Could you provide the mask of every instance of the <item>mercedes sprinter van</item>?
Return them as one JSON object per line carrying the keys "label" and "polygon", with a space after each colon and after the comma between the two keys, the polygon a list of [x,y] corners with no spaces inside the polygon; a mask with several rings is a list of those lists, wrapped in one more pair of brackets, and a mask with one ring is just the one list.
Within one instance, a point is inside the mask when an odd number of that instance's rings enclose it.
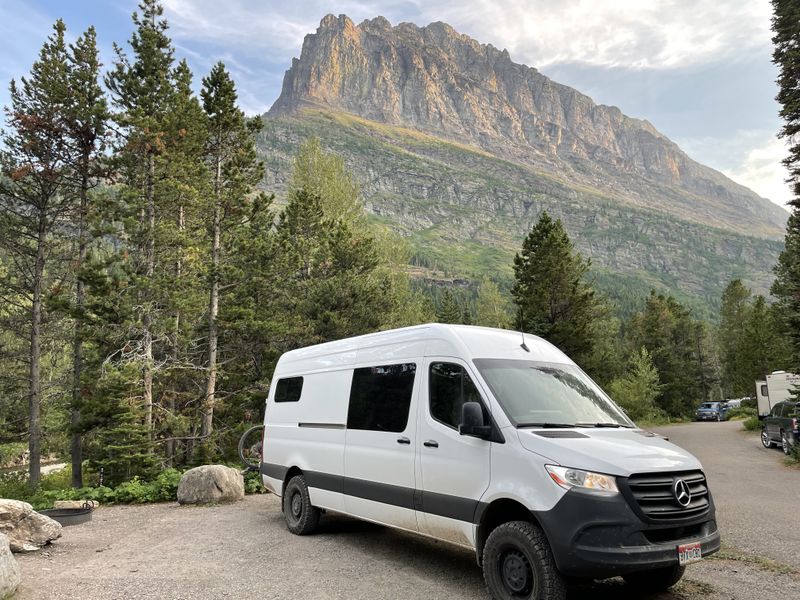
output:
{"label": "mercedes sprinter van", "polygon": [[654,591],[677,583],[686,565],[719,550],[720,542],[713,503],[701,465],[695,457],[658,435],[640,429],[576,364],[550,343],[529,334],[480,327],[430,324],[371,334],[286,352],[278,361],[266,405],[261,470],[263,485],[280,497],[288,529],[298,535],[313,533],[323,511],[338,512],[473,549],[493,598],[556,599],[565,597],[565,582],[572,578],[599,579],[621,575],[632,585]]}

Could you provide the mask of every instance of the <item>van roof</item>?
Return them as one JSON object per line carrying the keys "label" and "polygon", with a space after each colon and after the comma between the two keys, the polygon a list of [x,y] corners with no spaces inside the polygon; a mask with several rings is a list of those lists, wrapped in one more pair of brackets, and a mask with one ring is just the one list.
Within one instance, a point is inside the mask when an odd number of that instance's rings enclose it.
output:
{"label": "van roof", "polygon": [[281,356],[278,366],[294,371],[302,368],[298,363],[309,361],[312,371],[322,367],[326,362],[332,368],[357,361],[356,355],[361,351],[367,353],[376,360],[389,360],[393,358],[402,358],[402,348],[409,347],[407,357],[422,355],[422,347],[426,355],[455,356],[463,359],[484,358],[510,358],[561,363],[573,363],[570,359],[557,348],[542,338],[525,333],[524,340],[529,352],[520,347],[524,337],[519,331],[515,331],[475,326],[430,323],[378,332],[292,350]]}

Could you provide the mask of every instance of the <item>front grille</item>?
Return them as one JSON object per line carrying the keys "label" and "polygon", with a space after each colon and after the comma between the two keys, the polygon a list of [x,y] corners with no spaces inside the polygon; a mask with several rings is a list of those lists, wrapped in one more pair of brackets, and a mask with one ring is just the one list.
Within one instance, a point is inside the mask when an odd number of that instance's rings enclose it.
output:
{"label": "front grille", "polygon": [[[627,483],[633,498],[644,515],[654,521],[666,521],[687,520],[704,514],[709,508],[708,490],[704,474],[700,471],[640,474],[629,476]],[[688,485],[691,496],[691,500],[687,507],[682,506],[678,502],[673,491],[675,483],[680,478]]]}

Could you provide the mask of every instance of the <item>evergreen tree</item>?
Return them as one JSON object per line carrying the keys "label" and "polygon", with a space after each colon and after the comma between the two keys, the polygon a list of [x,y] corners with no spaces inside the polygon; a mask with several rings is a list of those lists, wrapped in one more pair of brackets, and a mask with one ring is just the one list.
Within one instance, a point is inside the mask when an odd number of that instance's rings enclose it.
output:
{"label": "evergreen tree", "polygon": [[158,211],[164,207],[163,199],[157,196],[156,187],[163,174],[164,161],[159,161],[168,143],[168,120],[174,106],[175,85],[172,66],[174,50],[167,34],[168,24],[162,17],[163,8],[158,0],[143,0],[139,5],[140,13],[134,13],[132,18],[136,28],[129,41],[134,56],[130,61],[122,49],[115,45],[117,61],[105,80],[117,111],[114,116],[122,134],[117,155],[127,188],[128,216],[126,224],[135,248],[132,269],[135,276],[137,319],[135,330],[136,339],[123,341],[129,353],[141,366],[142,401],[145,426],[152,431],[153,416],[154,337],[159,333],[158,308],[163,305],[156,279],[156,271],[160,264],[157,243]]}
{"label": "evergreen tree", "polygon": [[800,373],[800,143],[797,138],[800,133],[800,10],[795,0],[772,0],[773,10],[772,27],[774,34],[773,40],[774,46],[773,61],[780,69],[778,81],[779,91],[777,99],[781,106],[780,114],[785,123],[778,136],[790,141],[789,156],[783,161],[789,171],[794,198],[790,201],[791,213],[787,226],[784,249],[775,268],[776,278],[770,291],[777,299],[781,316],[786,325],[792,349],[792,370]]}
{"label": "evergreen tree", "polygon": [[723,383],[723,391],[727,397],[739,397],[748,393],[753,384],[750,371],[744,367],[744,351],[751,342],[745,335],[745,328],[750,316],[750,302],[751,291],[744,286],[740,279],[733,279],[726,288],[722,296],[720,312],[720,323],[718,331],[718,340],[720,360],[722,365]]}
{"label": "evergreen tree", "polygon": [[459,324],[463,323],[463,312],[455,296],[448,287],[440,297],[436,312],[437,322],[449,324]]}
{"label": "evergreen tree", "polygon": [[517,254],[514,259],[515,283],[512,289],[512,296],[517,308],[516,327],[523,330],[543,337],[558,347],[579,364],[586,365],[597,343],[595,323],[605,315],[603,305],[586,279],[591,263],[576,252],[560,220],[553,221],[547,212],[543,212],[540,218],[524,241],[521,253]]}
{"label": "evergreen tree", "polygon": [[72,357],[73,365],[71,411],[71,440],[70,449],[72,468],[72,485],[77,488],[83,487],[82,470],[82,446],[80,433],[81,407],[85,400],[86,392],[84,377],[85,309],[86,294],[84,270],[87,266],[87,252],[92,237],[90,229],[92,205],[90,195],[104,174],[105,135],[109,114],[104,92],[99,84],[100,66],[94,27],[90,27],[69,49],[68,59],[70,68],[68,73],[69,101],[66,111],[67,134],[72,148],[71,180],[68,192],[77,196],[77,205],[73,220],[77,247],[73,262],[75,275],[74,298],[72,303],[74,322],[74,331],[72,343]]}
{"label": "evergreen tree", "polygon": [[640,347],[631,357],[628,371],[624,377],[613,380],[609,385],[609,392],[612,397],[626,412],[632,420],[653,420],[664,414],[655,404],[662,388],[658,372],[652,361],[651,355],[645,347]]}
{"label": "evergreen tree", "polygon": [[63,21],[58,20],[54,26],[54,31],[44,44],[28,78],[22,78],[19,86],[13,79],[10,86],[11,107],[6,111],[8,128],[2,138],[4,148],[0,156],[0,213],[2,233],[0,240],[4,254],[11,259],[12,267],[6,272],[2,284],[4,299],[26,315],[22,320],[28,340],[27,364],[28,370],[28,434],[30,458],[29,483],[34,487],[40,480],[42,379],[41,372],[42,345],[47,333],[45,327],[45,301],[49,286],[56,284],[61,228],[74,209],[71,196],[62,192],[67,182],[70,149],[68,145],[65,115],[70,102],[69,61]]}
{"label": "evergreen tree", "polygon": [[511,328],[512,322],[510,314],[510,303],[509,298],[500,291],[496,283],[485,277],[481,281],[478,290],[476,302],[476,325],[506,329]]}
{"label": "evergreen tree", "polygon": [[201,95],[208,124],[208,138],[206,146],[206,159],[212,178],[208,225],[208,233],[210,240],[207,371],[206,390],[203,407],[201,437],[206,438],[212,433],[218,363],[218,322],[221,276],[225,254],[224,234],[228,223],[241,223],[247,199],[263,176],[263,167],[256,157],[255,140],[254,136],[261,124],[260,120],[247,121],[243,113],[237,106],[237,97],[234,83],[222,63],[217,63],[203,82]]}

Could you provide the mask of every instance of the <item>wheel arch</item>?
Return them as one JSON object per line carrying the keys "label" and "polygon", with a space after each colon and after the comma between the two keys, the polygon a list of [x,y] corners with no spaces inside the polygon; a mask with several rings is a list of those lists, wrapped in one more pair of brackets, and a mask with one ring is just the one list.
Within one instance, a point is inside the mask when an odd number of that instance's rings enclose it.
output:
{"label": "wheel arch", "polygon": [[541,528],[541,524],[532,512],[522,503],[511,498],[498,498],[489,503],[480,513],[476,529],[475,544],[476,558],[478,565],[482,566],[484,546],[489,534],[498,526],[511,521],[526,521],[534,524]]}
{"label": "wheel arch", "polygon": [[283,497],[286,487],[289,481],[294,477],[298,475],[303,475],[303,470],[296,466],[291,466],[287,471],[284,477],[281,490],[281,497]]}

